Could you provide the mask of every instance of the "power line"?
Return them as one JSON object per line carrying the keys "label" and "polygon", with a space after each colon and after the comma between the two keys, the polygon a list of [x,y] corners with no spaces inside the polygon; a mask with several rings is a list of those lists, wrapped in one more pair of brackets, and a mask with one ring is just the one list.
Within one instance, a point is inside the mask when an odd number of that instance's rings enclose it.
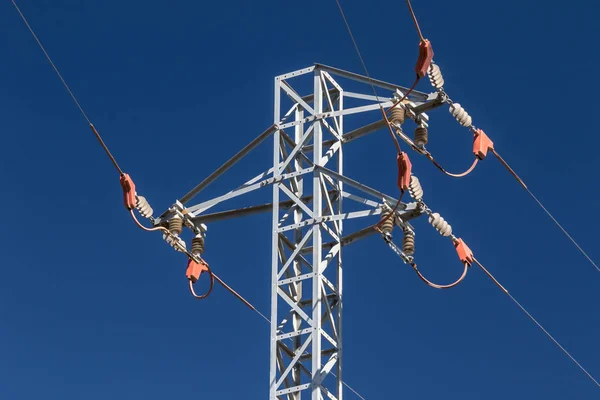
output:
{"label": "power line", "polygon": [[473,260],[494,282],[498,287],[502,289],[505,294],[520,308],[522,312],[526,314],[530,320],[536,324],[556,346],[574,362],[600,389],[600,384],[571,354],[568,350],[559,343],[527,310],[524,306],[519,303],[504,287],[477,259],[473,258]]}
{"label": "power line", "polygon": [[79,102],[70,88],[56,66],[26,18],[14,0],[12,0],[12,3],[26,25],[35,40],[62,83],[82,115],[89,125],[93,133],[109,158],[120,175],[124,175],[124,173],[117,162],[100,135],[83,109]]}
{"label": "power line", "polygon": [[418,21],[411,4],[410,0],[406,0],[406,2],[413,20],[416,29],[421,41],[424,41],[425,39],[420,28]]}
{"label": "power line", "polygon": [[381,111],[383,117],[387,124],[390,133],[395,143],[398,153],[401,152],[399,143],[393,131],[390,123],[388,119],[385,111],[382,106],[368,70],[365,62],[360,51],[357,43],[353,34],[350,26],[339,0],[335,0],[339,9],[340,13],[345,24],[349,35],[351,39],[364,71],[377,102]]}
{"label": "power line", "polygon": [[600,268],[583,249],[568,232],[533,193],[524,182],[516,173],[504,159],[500,156],[496,150],[492,148],[491,151],[503,165],[513,176],[542,209],[552,220],[556,225],[576,247],[589,262],[594,266],[596,270],[600,272]]}
{"label": "power line", "polygon": [[531,190],[525,187],[526,190],[530,195],[538,204],[543,210],[554,222],[560,229],[568,238],[596,269],[600,272],[600,268],[598,266],[588,255],[582,248],[566,230],[557,220],[537,198],[532,192]]}

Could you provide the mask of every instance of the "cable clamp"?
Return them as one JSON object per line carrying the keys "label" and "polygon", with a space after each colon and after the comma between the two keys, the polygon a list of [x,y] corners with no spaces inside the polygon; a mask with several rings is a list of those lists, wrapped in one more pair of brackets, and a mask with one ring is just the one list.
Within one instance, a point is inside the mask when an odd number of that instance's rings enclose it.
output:
{"label": "cable clamp", "polygon": [[404,192],[408,189],[410,183],[412,168],[412,164],[406,152],[400,152],[397,157],[398,171],[398,181],[397,183],[400,190]]}
{"label": "cable clamp", "polygon": [[473,153],[478,159],[482,160],[486,157],[488,150],[494,150],[494,144],[482,129],[477,129],[475,133],[475,137],[473,147]]}
{"label": "cable clamp", "polygon": [[425,39],[420,42],[419,47],[419,56],[415,67],[415,71],[418,78],[422,78],[426,75],[429,68],[433,59],[434,53],[430,41]]}
{"label": "cable clamp", "polygon": [[122,174],[120,177],[120,182],[123,190],[124,200],[125,207],[129,210],[131,210],[135,208],[137,204],[136,194],[136,190],[134,182],[128,174]]}
{"label": "cable clamp", "polygon": [[472,251],[471,250],[465,243],[462,239],[458,238],[457,238],[454,243],[458,256],[461,261],[462,262],[470,266],[474,261],[474,256]]}

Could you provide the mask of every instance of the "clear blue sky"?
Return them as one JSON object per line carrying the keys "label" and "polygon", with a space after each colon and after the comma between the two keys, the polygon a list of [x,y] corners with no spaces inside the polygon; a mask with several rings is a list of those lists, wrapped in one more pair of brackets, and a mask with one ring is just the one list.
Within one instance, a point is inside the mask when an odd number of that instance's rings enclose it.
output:
{"label": "clear blue sky", "polygon": [[[159,236],[144,233],[132,224],[122,203],[118,177],[9,1],[0,5],[0,128],[2,133],[0,223],[0,399],[164,399],[168,398],[263,399],[268,397],[269,326],[219,287],[208,301],[198,303],[187,294],[184,258],[163,244]],[[273,76],[320,62],[360,73],[360,66],[333,0],[300,2],[266,1],[201,2],[24,0],[19,3],[89,115],[139,189],[159,213],[272,123]],[[600,86],[594,72],[600,59],[596,51],[598,7],[593,1],[430,1],[414,0],[423,31],[432,42],[451,97],[462,104],[494,140],[496,147],[595,260],[599,260],[597,200],[599,196],[597,116]],[[448,292],[428,288],[375,237],[347,248],[345,255],[345,379],[367,399],[504,399],[508,398],[597,399],[600,392],[479,270],[472,269],[464,284]],[[442,213],[492,272],[597,378],[600,374],[599,272],[594,270],[493,157],[485,160],[472,176],[459,181],[444,177],[423,159],[413,156],[414,170],[423,184],[429,204]],[[418,40],[404,2],[345,0],[343,4],[372,76],[405,85],[411,84]],[[209,226],[206,258],[220,275],[264,311],[269,310],[270,224],[269,215]],[[394,151],[384,130],[347,151],[347,174],[395,195]],[[443,108],[431,114],[430,149],[448,169],[459,170],[470,163],[470,139]],[[447,281],[455,277],[459,266],[452,246],[422,221],[417,223],[419,264],[434,280]],[[270,161],[269,145],[248,162],[206,192],[215,195],[250,177]],[[374,176],[363,171],[372,164],[387,172]],[[418,88],[430,92],[427,81]]]}

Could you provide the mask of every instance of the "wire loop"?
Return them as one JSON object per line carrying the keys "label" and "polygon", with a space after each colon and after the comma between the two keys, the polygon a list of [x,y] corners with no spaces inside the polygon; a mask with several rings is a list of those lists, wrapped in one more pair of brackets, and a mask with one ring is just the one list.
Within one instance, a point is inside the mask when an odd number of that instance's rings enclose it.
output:
{"label": "wire loop", "polygon": [[213,289],[215,279],[213,274],[208,264],[203,264],[206,268],[210,278],[210,285],[206,293],[202,295],[197,295],[194,289],[194,284],[198,281],[194,282],[193,283],[192,279],[189,279],[189,289],[191,293],[196,299],[200,299],[201,300],[207,298],[211,293]]}
{"label": "wire loop", "polygon": [[413,268],[421,280],[422,280],[429,286],[438,289],[448,289],[456,286],[463,281],[466,276],[469,267],[468,263],[464,263],[464,269],[462,274],[459,279],[452,283],[447,285],[442,285],[436,284],[430,281],[422,275],[422,274],[418,269],[416,264],[414,262],[410,264]]}

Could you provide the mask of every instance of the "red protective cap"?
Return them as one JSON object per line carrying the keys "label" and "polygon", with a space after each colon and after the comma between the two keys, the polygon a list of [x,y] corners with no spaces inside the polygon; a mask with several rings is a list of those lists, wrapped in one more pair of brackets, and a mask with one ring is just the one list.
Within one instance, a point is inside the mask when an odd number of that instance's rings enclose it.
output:
{"label": "red protective cap", "polygon": [[458,255],[461,262],[466,263],[470,266],[472,264],[474,260],[474,256],[472,251],[470,249],[464,242],[463,240],[459,238],[455,243],[455,247]]}
{"label": "red protective cap", "polygon": [[125,207],[129,210],[131,210],[135,208],[137,202],[136,199],[136,190],[135,185],[132,180],[128,174],[123,174],[120,178],[120,182],[123,190]]}
{"label": "red protective cap", "polygon": [[411,175],[412,169],[412,164],[406,152],[402,152],[397,155],[398,171],[398,181],[397,183],[400,190],[403,191],[408,190],[408,186],[410,182]]}
{"label": "red protective cap", "polygon": [[483,130],[479,129],[476,131],[475,138],[473,148],[473,152],[478,159],[482,160],[486,157],[488,150],[492,149],[494,148],[494,144],[484,132]]}
{"label": "red protective cap", "polygon": [[430,41],[426,39],[420,42],[419,49],[419,56],[416,64],[415,71],[419,79],[426,75],[432,61],[434,54]]}
{"label": "red protective cap", "polygon": [[208,272],[208,268],[206,264],[202,263],[198,263],[192,260],[189,260],[186,272],[186,277],[193,283],[195,283],[203,272]]}

